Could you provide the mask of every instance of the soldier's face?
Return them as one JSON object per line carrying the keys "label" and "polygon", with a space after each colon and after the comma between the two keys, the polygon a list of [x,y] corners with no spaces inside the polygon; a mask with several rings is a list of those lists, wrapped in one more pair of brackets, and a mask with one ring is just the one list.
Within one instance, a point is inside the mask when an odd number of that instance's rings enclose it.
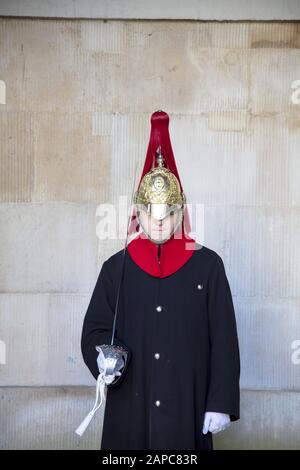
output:
{"label": "soldier's face", "polygon": [[164,243],[170,238],[177,226],[181,215],[180,210],[172,211],[166,216],[163,219],[159,220],[155,218],[150,214],[142,210],[138,210],[138,218],[142,229],[151,240],[155,243]]}

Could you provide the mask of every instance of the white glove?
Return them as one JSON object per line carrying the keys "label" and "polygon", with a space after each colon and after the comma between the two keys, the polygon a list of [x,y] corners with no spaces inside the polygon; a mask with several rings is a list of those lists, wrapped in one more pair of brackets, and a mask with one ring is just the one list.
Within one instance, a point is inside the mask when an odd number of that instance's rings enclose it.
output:
{"label": "white glove", "polygon": [[109,384],[114,380],[116,376],[120,376],[121,374],[121,372],[120,371],[116,371],[114,375],[106,375],[106,365],[104,357],[102,353],[100,351],[97,357],[97,362],[98,368],[100,373],[103,372],[105,377],[105,381],[108,385]]}
{"label": "white glove", "polygon": [[213,433],[217,433],[224,430],[225,429],[230,426],[231,423],[230,416],[227,414],[215,412],[206,412],[204,417],[203,430],[203,434],[207,434],[208,431]]}

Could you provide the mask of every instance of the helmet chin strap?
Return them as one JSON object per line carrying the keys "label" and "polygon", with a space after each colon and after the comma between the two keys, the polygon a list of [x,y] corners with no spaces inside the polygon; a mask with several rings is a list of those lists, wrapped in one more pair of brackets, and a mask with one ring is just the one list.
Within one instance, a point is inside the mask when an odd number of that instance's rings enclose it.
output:
{"label": "helmet chin strap", "polygon": [[166,243],[173,235],[177,230],[180,224],[182,223],[184,211],[184,207],[183,205],[179,212],[180,214],[176,223],[173,228],[168,237],[164,239],[158,240],[153,239],[144,227],[140,219],[139,214],[137,211],[137,216],[138,222],[142,229],[142,230],[152,242],[158,245],[160,245]]}

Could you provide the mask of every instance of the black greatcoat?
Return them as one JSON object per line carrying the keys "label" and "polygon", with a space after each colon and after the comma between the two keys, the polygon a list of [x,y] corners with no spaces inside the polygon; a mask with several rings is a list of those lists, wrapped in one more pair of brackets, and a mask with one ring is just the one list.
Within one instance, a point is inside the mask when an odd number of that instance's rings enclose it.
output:
{"label": "black greatcoat", "polygon": [[[130,348],[132,356],[120,383],[107,389],[101,446],[104,450],[139,450],[201,450],[213,448],[212,433],[204,435],[202,429],[205,411],[228,413],[233,421],[239,419],[239,393],[240,359],[235,315],[231,292],[221,257],[213,250],[197,244],[200,249],[195,250],[190,259],[175,273],[162,279],[148,274],[137,265],[126,250],[124,278],[121,291],[116,328],[116,343],[125,345]],[[110,344],[114,310],[124,254],[122,249],[104,262],[92,295],[84,321],[82,335],[82,354],[86,364],[96,380],[98,374],[96,345]]]}

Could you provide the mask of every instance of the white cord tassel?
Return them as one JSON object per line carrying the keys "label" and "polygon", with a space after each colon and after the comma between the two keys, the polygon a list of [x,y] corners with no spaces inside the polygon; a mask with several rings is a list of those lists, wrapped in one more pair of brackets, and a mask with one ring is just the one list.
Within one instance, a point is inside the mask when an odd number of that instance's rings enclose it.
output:
{"label": "white cord tassel", "polygon": [[[96,412],[101,406],[102,403],[105,398],[105,389],[106,383],[104,377],[104,371],[99,374],[99,375],[97,379],[96,390],[96,398],[95,403],[93,408],[78,427],[75,432],[77,435],[82,436],[85,431],[90,423],[93,417]],[[111,379],[108,379],[108,383],[111,382]],[[98,405],[99,398],[100,396],[100,402]]]}

